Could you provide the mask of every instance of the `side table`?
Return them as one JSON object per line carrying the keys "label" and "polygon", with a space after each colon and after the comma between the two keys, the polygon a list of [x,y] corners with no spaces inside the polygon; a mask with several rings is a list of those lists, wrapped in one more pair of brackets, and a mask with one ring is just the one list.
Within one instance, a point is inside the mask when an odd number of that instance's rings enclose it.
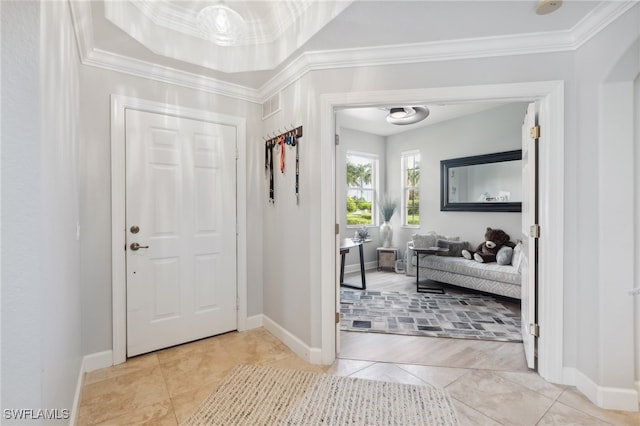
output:
{"label": "side table", "polygon": [[427,248],[414,248],[414,254],[416,257],[416,291],[424,293],[433,293],[444,294],[444,290],[440,288],[424,287],[420,287],[420,281],[419,277],[420,273],[420,259],[421,255],[442,253],[450,251],[448,248],[434,247],[429,247]]}
{"label": "side table", "polygon": [[378,269],[379,271],[384,268],[388,268],[392,271],[396,270],[395,269],[395,262],[397,258],[398,252],[398,247],[377,247]]}

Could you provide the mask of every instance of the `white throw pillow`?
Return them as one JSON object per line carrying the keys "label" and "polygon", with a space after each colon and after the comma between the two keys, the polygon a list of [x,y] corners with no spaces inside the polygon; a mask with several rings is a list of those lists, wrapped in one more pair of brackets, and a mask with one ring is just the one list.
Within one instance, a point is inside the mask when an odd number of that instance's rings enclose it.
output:
{"label": "white throw pillow", "polygon": [[498,265],[510,265],[512,262],[513,255],[514,251],[512,247],[506,246],[502,246],[504,247],[501,247],[496,255],[496,261]]}
{"label": "white throw pillow", "polygon": [[519,241],[513,250],[512,263],[512,264],[519,274],[521,271],[522,249],[522,243]]}

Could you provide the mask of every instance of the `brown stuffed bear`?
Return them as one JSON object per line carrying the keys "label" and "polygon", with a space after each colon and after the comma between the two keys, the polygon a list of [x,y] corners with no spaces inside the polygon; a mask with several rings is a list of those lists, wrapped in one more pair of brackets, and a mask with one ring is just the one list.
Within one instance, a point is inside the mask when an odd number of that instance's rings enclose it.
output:
{"label": "brown stuffed bear", "polygon": [[483,263],[496,262],[496,256],[501,247],[506,246],[514,248],[515,244],[510,241],[510,236],[502,230],[488,227],[484,235],[485,241],[478,246],[475,252],[464,250],[462,252],[462,256],[467,259],[473,259],[478,262]]}

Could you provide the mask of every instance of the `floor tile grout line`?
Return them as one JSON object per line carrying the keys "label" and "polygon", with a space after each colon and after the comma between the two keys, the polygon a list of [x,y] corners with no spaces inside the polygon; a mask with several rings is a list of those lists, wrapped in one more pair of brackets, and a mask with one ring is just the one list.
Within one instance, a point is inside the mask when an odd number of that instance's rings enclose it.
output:
{"label": "floor tile grout line", "polygon": [[458,399],[453,396],[450,398],[461,404],[487,418],[495,422],[500,425],[505,426],[509,426],[511,425],[506,425],[500,421],[495,419],[492,417],[480,411],[476,408]]}

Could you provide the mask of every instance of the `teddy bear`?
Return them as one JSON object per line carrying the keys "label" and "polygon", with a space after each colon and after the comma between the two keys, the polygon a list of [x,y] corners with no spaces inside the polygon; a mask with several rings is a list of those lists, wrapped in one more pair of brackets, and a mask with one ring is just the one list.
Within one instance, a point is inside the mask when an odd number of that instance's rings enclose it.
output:
{"label": "teddy bear", "polygon": [[496,256],[501,247],[506,246],[513,248],[516,245],[510,241],[510,236],[501,229],[494,229],[487,227],[484,237],[485,241],[478,246],[474,252],[467,250],[462,250],[462,256],[469,260],[473,259],[478,262],[483,263],[496,262]]}

